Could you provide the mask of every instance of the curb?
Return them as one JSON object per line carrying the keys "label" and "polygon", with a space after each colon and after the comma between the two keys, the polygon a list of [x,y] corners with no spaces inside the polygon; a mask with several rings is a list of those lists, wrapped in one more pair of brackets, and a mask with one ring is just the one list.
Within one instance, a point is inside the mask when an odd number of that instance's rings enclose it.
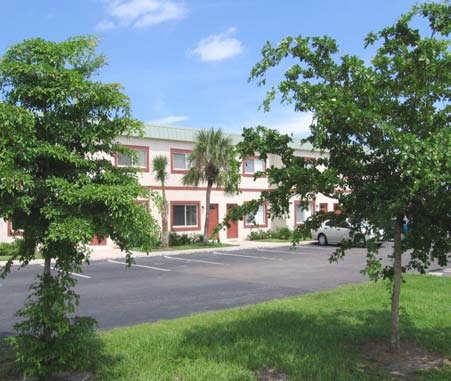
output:
{"label": "curb", "polygon": [[[245,241],[251,243],[242,245],[238,244],[235,246],[225,247],[199,248],[184,250],[173,250],[153,252],[146,254],[145,252],[135,251],[131,252],[133,258],[151,257],[190,254],[201,252],[205,252],[207,253],[220,250],[221,251],[229,251],[251,249],[274,248],[290,245],[292,244],[289,242],[274,243],[266,242],[266,243],[255,241]],[[93,250],[89,259],[90,262],[111,259],[125,258],[125,253],[112,248],[113,252],[109,256],[99,257],[95,257],[95,250]],[[44,259],[34,259],[27,264],[44,264]],[[313,241],[302,241],[297,246],[307,245],[317,242],[312,240]],[[8,261],[0,261],[0,268],[4,266]],[[13,265],[20,266],[20,262],[16,260],[17,261],[13,261]]]}

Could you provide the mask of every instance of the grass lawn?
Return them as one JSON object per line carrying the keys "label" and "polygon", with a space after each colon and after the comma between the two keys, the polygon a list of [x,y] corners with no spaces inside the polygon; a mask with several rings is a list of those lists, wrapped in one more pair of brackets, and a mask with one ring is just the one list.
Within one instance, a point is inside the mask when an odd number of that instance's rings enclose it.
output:
{"label": "grass lawn", "polygon": [[[6,261],[10,259],[12,257],[10,256],[4,256],[0,255],[0,261]],[[35,253],[35,255],[34,259],[42,259],[41,255],[39,254],[41,253]]]}
{"label": "grass lawn", "polygon": [[[213,380],[217,381],[234,380],[331,380],[394,380],[373,362],[364,360],[359,347],[365,343],[380,340],[387,340],[390,326],[389,299],[386,283],[380,282],[346,286],[329,291],[276,300],[256,305],[215,312],[200,314],[185,318],[100,332],[98,336],[103,347],[103,354],[97,361],[95,380],[149,381],[153,380],[176,381]],[[451,360],[451,278],[409,275],[402,289],[402,339],[417,343]],[[408,380],[451,380],[451,361],[440,369],[426,371],[409,376]],[[258,378],[261,372],[279,374],[279,378]]]}

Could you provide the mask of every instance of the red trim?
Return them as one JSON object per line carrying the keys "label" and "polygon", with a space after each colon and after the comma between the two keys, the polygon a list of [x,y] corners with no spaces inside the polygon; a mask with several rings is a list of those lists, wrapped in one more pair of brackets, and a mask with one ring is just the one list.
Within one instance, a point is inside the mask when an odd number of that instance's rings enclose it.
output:
{"label": "red trim", "polygon": [[[201,217],[200,209],[201,205],[200,201],[193,201],[189,200],[191,201],[170,201],[170,211],[171,227],[171,231],[195,231],[200,230],[201,222]],[[198,215],[198,222],[197,226],[181,227],[174,227],[173,223],[174,219],[173,206],[175,205],[197,205]]]}
{"label": "red trim", "polygon": [[[144,150],[146,154],[146,166],[144,167],[135,167],[140,171],[145,172],[149,172],[149,148],[148,146],[130,145],[125,145],[125,144],[121,146],[123,146],[129,148],[133,150]],[[114,157],[114,164],[117,168],[119,166],[118,163],[118,154],[116,153]]]}
{"label": "red trim", "polygon": [[11,220],[8,220],[7,223],[7,236],[10,237],[19,237],[23,236],[24,233],[23,230],[20,229],[16,231],[13,230],[12,224]]}
{"label": "red trim", "polygon": [[180,153],[189,154],[193,151],[192,150],[184,149],[171,148],[170,151],[171,171],[172,174],[184,174],[188,172],[188,170],[174,169],[174,161],[173,157],[174,153]]}
{"label": "red trim", "polygon": [[96,235],[94,235],[90,244],[90,246],[103,246],[107,245],[107,237],[103,237],[100,241]]}
{"label": "red trim", "polygon": [[145,208],[148,213],[149,211],[149,204],[148,200],[133,200],[134,204],[145,204]]}
{"label": "red trim", "polygon": [[[266,171],[267,167],[266,162],[266,160],[260,159],[259,156],[253,155],[251,156],[249,156],[242,160],[242,176],[247,177],[254,177],[254,173],[246,173],[245,170],[245,161],[249,159],[253,159],[262,160],[264,161],[264,167],[263,171]],[[263,175],[259,177],[266,177],[266,175]]]}
{"label": "red trim", "polygon": [[[300,200],[295,200],[294,203],[294,218],[295,226],[302,226],[305,224],[302,222],[297,223],[296,214],[297,206],[301,204]],[[311,205],[312,213],[313,216],[315,213],[315,202],[316,201],[312,200],[308,203]]]}
{"label": "red trim", "polygon": [[[319,203],[319,212],[328,213],[328,203]],[[325,206],[324,208],[322,207]]]}
{"label": "red trim", "polygon": [[250,225],[246,223],[247,218],[244,215],[244,221],[243,219],[244,224],[244,228],[267,228],[268,226],[268,205],[266,202],[262,204],[264,207],[265,223],[262,225],[250,224]]}
{"label": "red trim", "polygon": [[[207,187],[182,186],[165,186],[165,190],[185,190],[203,191],[207,190]],[[243,192],[256,192],[271,191],[271,189],[265,188],[240,188],[239,190]],[[162,190],[162,186],[155,186],[151,185],[149,186],[144,186],[146,187],[155,190]],[[212,188],[212,191],[221,191],[221,192],[225,191],[225,188],[221,188],[217,187],[219,188]]]}

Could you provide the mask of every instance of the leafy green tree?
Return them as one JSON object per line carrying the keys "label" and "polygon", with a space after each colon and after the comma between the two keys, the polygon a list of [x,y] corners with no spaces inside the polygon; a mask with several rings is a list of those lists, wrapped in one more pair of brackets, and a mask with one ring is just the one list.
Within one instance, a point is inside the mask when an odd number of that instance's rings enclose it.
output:
{"label": "leafy green tree", "polygon": [[162,246],[166,248],[169,246],[169,241],[168,218],[168,203],[166,197],[165,189],[165,185],[168,175],[167,170],[168,160],[166,156],[159,155],[153,159],[153,171],[155,172],[155,176],[156,180],[160,182],[162,189],[162,206],[161,210],[162,228]]}
{"label": "leafy green tree", "polygon": [[206,183],[207,187],[206,194],[205,222],[204,226],[203,243],[208,244],[208,233],[210,202],[210,197],[213,186],[224,187],[227,193],[233,193],[237,192],[240,179],[239,170],[239,164],[235,157],[235,152],[233,144],[230,138],[224,135],[221,129],[217,130],[212,129],[208,130],[202,130],[197,133],[195,145],[193,150],[188,157],[190,168],[183,178],[183,184],[197,186],[201,183]]}
{"label": "leafy green tree", "polygon": [[[394,225],[394,247],[392,264],[384,267],[377,255],[377,247],[374,241],[368,242],[367,273],[372,279],[385,278],[392,280],[390,348],[394,351],[400,350],[400,295],[403,272],[407,269],[415,269],[423,273],[433,260],[442,266],[446,266],[450,249],[450,235],[451,131],[449,127],[449,107],[451,62],[449,53],[450,9],[448,3],[418,5],[397,20],[394,25],[367,36],[365,46],[372,47],[374,55],[370,62],[351,55],[336,56],[339,50],[336,41],[328,37],[287,37],[274,46],[267,42],[262,51],[263,58],[253,67],[250,78],[265,86],[269,69],[288,62],[291,66],[286,70],[283,80],[270,88],[263,104],[268,111],[273,100],[280,95],[282,102],[294,105],[295,110],[301,112],[309,111],[314,113],[310,136],[306,140],[325,155],[316,160],[308,160],[295,156],[290,144],[293,138],[262,127],[245,130],[241,153],[244,157],[258,151],[263,159],[269,154],[280,155],[282,168],[267,168],[268,181],[274,189],[263,193],[257,202],[270,201],[270,214],[278,216],[289,212],[290,199],[297,194],[303,200],[311,199],[318,192],[339,200],[343,212],[341,216],[318,214],[306,224],[306,229],[316,226],[326,219],[338,219],[348,217],[390,230]],[[347,242],[333,254],[331,260],[339,260],[351,243]],[[410,220],[408,233],[402,241],[403,220],[406,216]],[[245,207],[235,211],[235,220],[247,212]],[[422,25],[418,30],[414,25]]]}
{"label": "leafy green tree", "polygon": [[19,334],[11,340],[17,353],[17,361],[26,374],[36,374],[47,379],[50,373],[82,364],[86,347],[83,343],[94,327],[94,319],[72,317],[79,299],[72,289],[76,281],[70,276],[70,272],[80,272],[82,263],[89,260],[89,245],[94,235],[100,238],[108,236],[127,254],[127,260],[131,262],[129,249],[138,243],[149,251],[156,236],[157,226],[149,214],[133,202],[136,198],[147,197],[147,191],[139,185],[134,168],[116,168],[110,159],[118,152],[132,153],[118,144],[117,137],[138,133],[142,125],[131,117],[129,100],[120,90],[120,84],[104,84],[92,78],[106,62],[105,57],[95,54],[97,42],[93,37],[75,37],[59,43],[38,39],[27,40],[9,48],[0,61],[0,157],[0,218],[12,220],[13,229],[22,229],[24,233],[19,252],[1,268],[1,277],[7,275],[15,258],[24,266],[39,252],[44,259],[43,273],[37,277],[24,307],[17,315],[23,319],[15,327]]}

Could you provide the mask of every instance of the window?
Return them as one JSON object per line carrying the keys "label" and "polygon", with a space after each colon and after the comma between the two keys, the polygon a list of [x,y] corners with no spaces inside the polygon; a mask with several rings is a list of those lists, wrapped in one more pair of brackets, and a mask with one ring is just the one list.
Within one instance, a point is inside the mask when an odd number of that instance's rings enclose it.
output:
{"label": "window", "polygon": [[245,221],[244,226],[249,228],[256,227],[267,227],[268,223],[267,220],[266,205],[260,205],[258,211],[253,215],[249,215],[245,217]]}
{"label": "window", "polygon": [[323,213],[328,213],[328,203],[320,203],[319,206],[319,211]]}
{"label": "window", "polygon": [[141,169],[147,172],[149,171],[149,151],[148,147],[132,146],[125,146],[130,149],[134,152],[134,156],[124,153],[119,152],[116,156],[116,165],[120,167],[136,167]]}
{"label": "window", "polygon": [[314,214],[314,207],[313,203],[309,203],[305,210],[303,205],[301,205],[299,201],[295,202],[295,223],[298,224],[304,224],[306,220]]}
{"label": "window", "polygon": [[175,149],[171,149],[171,172],[174,173],[185,173],[188,171],[189,167],[189,162],[188,158],[191,151],[189,150]]}
{"label": "window", "polygon": [[200,216],[199,212],[200,202],[171,202],[171,212],[172,230],[176,231],[179,230],[200,230]]}
{"label": "window", "polygon": [[252,157],[245,159],[243,163],[243,174],[246,175],[252,175],[257,172],[261,172],[266,170],[266,165],[265,161],[256,157]]}

